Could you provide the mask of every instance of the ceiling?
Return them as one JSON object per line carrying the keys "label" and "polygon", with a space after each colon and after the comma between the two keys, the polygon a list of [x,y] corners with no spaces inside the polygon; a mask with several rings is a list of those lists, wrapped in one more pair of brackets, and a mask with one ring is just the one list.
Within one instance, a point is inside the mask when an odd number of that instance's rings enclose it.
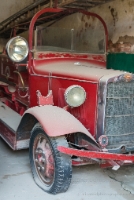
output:
{"label": "ceiling", "polygon": [[57,0],[53,1],[59,6],[66,7],[79,8],[83,9],[82,8],[86,9],[89,8],[87,9],[94,7],[94,6],[98,6],[98,5],[106,3],[111,1],[113,0],[58,0],[56,1]]}

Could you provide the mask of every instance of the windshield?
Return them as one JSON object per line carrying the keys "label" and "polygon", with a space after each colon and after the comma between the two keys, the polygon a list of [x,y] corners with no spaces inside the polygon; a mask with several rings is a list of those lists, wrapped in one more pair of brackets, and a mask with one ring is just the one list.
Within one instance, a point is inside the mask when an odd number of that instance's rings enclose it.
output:
{"label": "windshield", "polygon": [[[40,51],[48,51],[65,52],[84,53],[88,53],[103,54],[105,51],[105,38],[104,29],[102,25],[97,18],[98,22],[93,25],[91,23],[89,24],[86,22],[83,27],[83,25],[75,25],[70,27],[66,27],[52,26],[46,27],[40,26],[36,27],[35,41],[35,50]],[[99,21],[100,25],[97,25]]]}

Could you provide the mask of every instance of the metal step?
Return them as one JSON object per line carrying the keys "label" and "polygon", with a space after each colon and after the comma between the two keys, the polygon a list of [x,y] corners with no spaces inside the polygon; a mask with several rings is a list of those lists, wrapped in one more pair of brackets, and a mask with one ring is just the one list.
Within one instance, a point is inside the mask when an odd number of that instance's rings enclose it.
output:
{"label": "metal step", "polygon": [[14,131],[12,132],[16,132],[16,131],[21,120],[22,116],[21,116],[16,112],[14,111],[3,103],[1,101],[0,104],[0,121],[6,125],[8,127]]}

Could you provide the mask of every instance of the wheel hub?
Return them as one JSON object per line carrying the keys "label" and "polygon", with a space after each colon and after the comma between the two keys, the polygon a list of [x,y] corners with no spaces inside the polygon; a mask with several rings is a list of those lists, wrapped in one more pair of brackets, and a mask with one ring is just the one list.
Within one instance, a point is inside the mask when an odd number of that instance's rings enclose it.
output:
{"label": "wheel hub", "polygon": [[54,160],[51,147],[49,141],[43,136],[38,136],[35,141],[34,146],[34,160],[36,168],[37,173],[38,175],[45,184],[49,185],[53,182],[54,174]]}

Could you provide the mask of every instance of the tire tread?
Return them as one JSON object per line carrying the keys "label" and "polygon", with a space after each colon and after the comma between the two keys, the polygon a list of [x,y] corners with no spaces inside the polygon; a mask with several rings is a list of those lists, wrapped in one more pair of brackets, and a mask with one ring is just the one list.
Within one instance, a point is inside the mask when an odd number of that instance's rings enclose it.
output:
{"label": "tire tread", "polygon": [[[68,144],[64,136],[49,138],[39,123],[38,123],[33,127],[31,136],[30,143],[29,153],[31,166],[33,177],[37,185],[40,187],[45,191],[52,194],[55,194],[67,191],[71,182],[72,174],[72,168],[71,157],[58,151],[57,146],[61,145],[64,146],[68,147]],[[40,132],[44,133],[45,137],[47,137],[49,140],[51,144],[54,156],[55,162],[55,177],[54,182],[51,188],[48,191],[46,188],[39,185],[39,179],[37,184],[37,177],[38,176],[35,169],[34,164],[32,157],[33,152],[32,151],[34,139],[37,135],[39,131]]]}

